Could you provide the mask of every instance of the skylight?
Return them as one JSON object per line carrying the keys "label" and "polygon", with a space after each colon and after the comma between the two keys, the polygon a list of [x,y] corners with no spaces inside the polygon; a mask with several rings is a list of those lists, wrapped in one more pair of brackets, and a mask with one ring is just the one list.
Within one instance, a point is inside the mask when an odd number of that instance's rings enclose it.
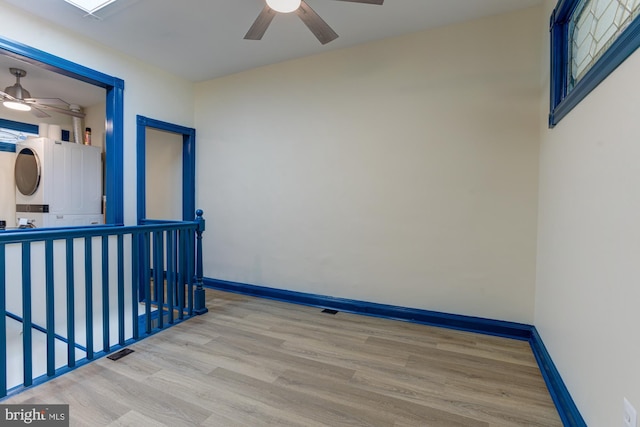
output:
{"label": "skylight", "polygon": [[93,14],[97,11],[112,3],[117,0],[64,0],[68,3],[72,5],[81,9],[89,14]]}

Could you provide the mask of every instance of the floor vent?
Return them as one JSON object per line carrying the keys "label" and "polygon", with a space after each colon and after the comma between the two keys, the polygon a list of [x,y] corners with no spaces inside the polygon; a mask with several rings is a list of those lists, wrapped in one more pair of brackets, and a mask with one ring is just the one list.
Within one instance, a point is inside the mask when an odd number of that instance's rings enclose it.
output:
{"label": "floor vent", "polygon": [[334,315],[339,312],[336,310],[329,309],[325,309],[321,311],[324,313],[325,313]]}
{"label": "floor vent", "polygon": [[130,349],[126,348],[119,351],[108,356],[106,357],[111,360],[116,361],[134,352],[135,351]]}

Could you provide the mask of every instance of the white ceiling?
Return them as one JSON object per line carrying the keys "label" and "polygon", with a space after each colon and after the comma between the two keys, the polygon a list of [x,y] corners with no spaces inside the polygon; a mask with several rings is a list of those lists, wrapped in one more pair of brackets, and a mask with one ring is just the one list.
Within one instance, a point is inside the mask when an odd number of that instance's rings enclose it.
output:
{"label": "white ceiling", "polygon": [[[322,46],[295,14],[278,14],[261,41],[243,40],[244,35],[264,6],[264,0],[119,0],[96,13],[101,19],[86,17],[84,12],[61,0],[0,0],[65,28],[81,37],[88,38],[192,81],[198,82],[265,65],[436,27],[539,5],[542,0],[386,0],[382,6],[331,0],[305,0],[338,33],[340,38]],[[104,90],[4,56],[0,55],[0,89],[12,85],[16,80],[9,72],[9,66],[27,70],[27,75],[21,83],[34,97],[43,98],[47,97],[58,98],[86,107],[104,101]]]}

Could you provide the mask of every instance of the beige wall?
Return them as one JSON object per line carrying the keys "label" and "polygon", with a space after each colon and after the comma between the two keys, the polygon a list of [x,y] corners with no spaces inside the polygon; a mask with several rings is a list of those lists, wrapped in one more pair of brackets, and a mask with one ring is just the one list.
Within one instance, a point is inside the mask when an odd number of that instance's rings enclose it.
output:
{"label": "beige wall", "polygon": [[182,135],[150,128],[146,128],[146,133],[145,166],[146,178],[146,218],[150,219],[177,220],[183,220],[182,201],[182,179],[183,139]]}
{"label": "beige wall", "polygon": [[[542,141],[540,159],[539,236],[535,323],[575,401],[589,426],[609,426],[622,425],[623,396],[640,410],[640,342],[638,330],[640,323],[640,148],[640,88],[636,82],[640,73],[640,52],[636,52],[573,110],[553,129],[549,130],[541,120]],[[546,1],[546,16],[549,16],[555,2]],[[545,98],[543,109],[549,111]]]}
{"label": "beige wall", "polygon": [[205,239],[205,276],[299,291],[514,321],[533,322],[535,261],[540,81],[540,7],[519,12],[273,65],[196,85],[196,124],[198,131],[198,206],[204,209],[211,238]]}

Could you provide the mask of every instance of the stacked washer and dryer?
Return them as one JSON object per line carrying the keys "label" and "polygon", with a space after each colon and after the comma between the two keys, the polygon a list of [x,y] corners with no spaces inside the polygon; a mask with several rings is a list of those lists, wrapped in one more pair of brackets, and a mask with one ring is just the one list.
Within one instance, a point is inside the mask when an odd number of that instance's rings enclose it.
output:
{"label": "stacked washer and dryer", "polygon": [[15,180],[16,184],[16,217],[18,225],[41,228],[46,227],[62,227],[98,224],[103,224],[102,205],[102,172],[101,149],[98,147],[40,137],[26,140],[16,144]]}

